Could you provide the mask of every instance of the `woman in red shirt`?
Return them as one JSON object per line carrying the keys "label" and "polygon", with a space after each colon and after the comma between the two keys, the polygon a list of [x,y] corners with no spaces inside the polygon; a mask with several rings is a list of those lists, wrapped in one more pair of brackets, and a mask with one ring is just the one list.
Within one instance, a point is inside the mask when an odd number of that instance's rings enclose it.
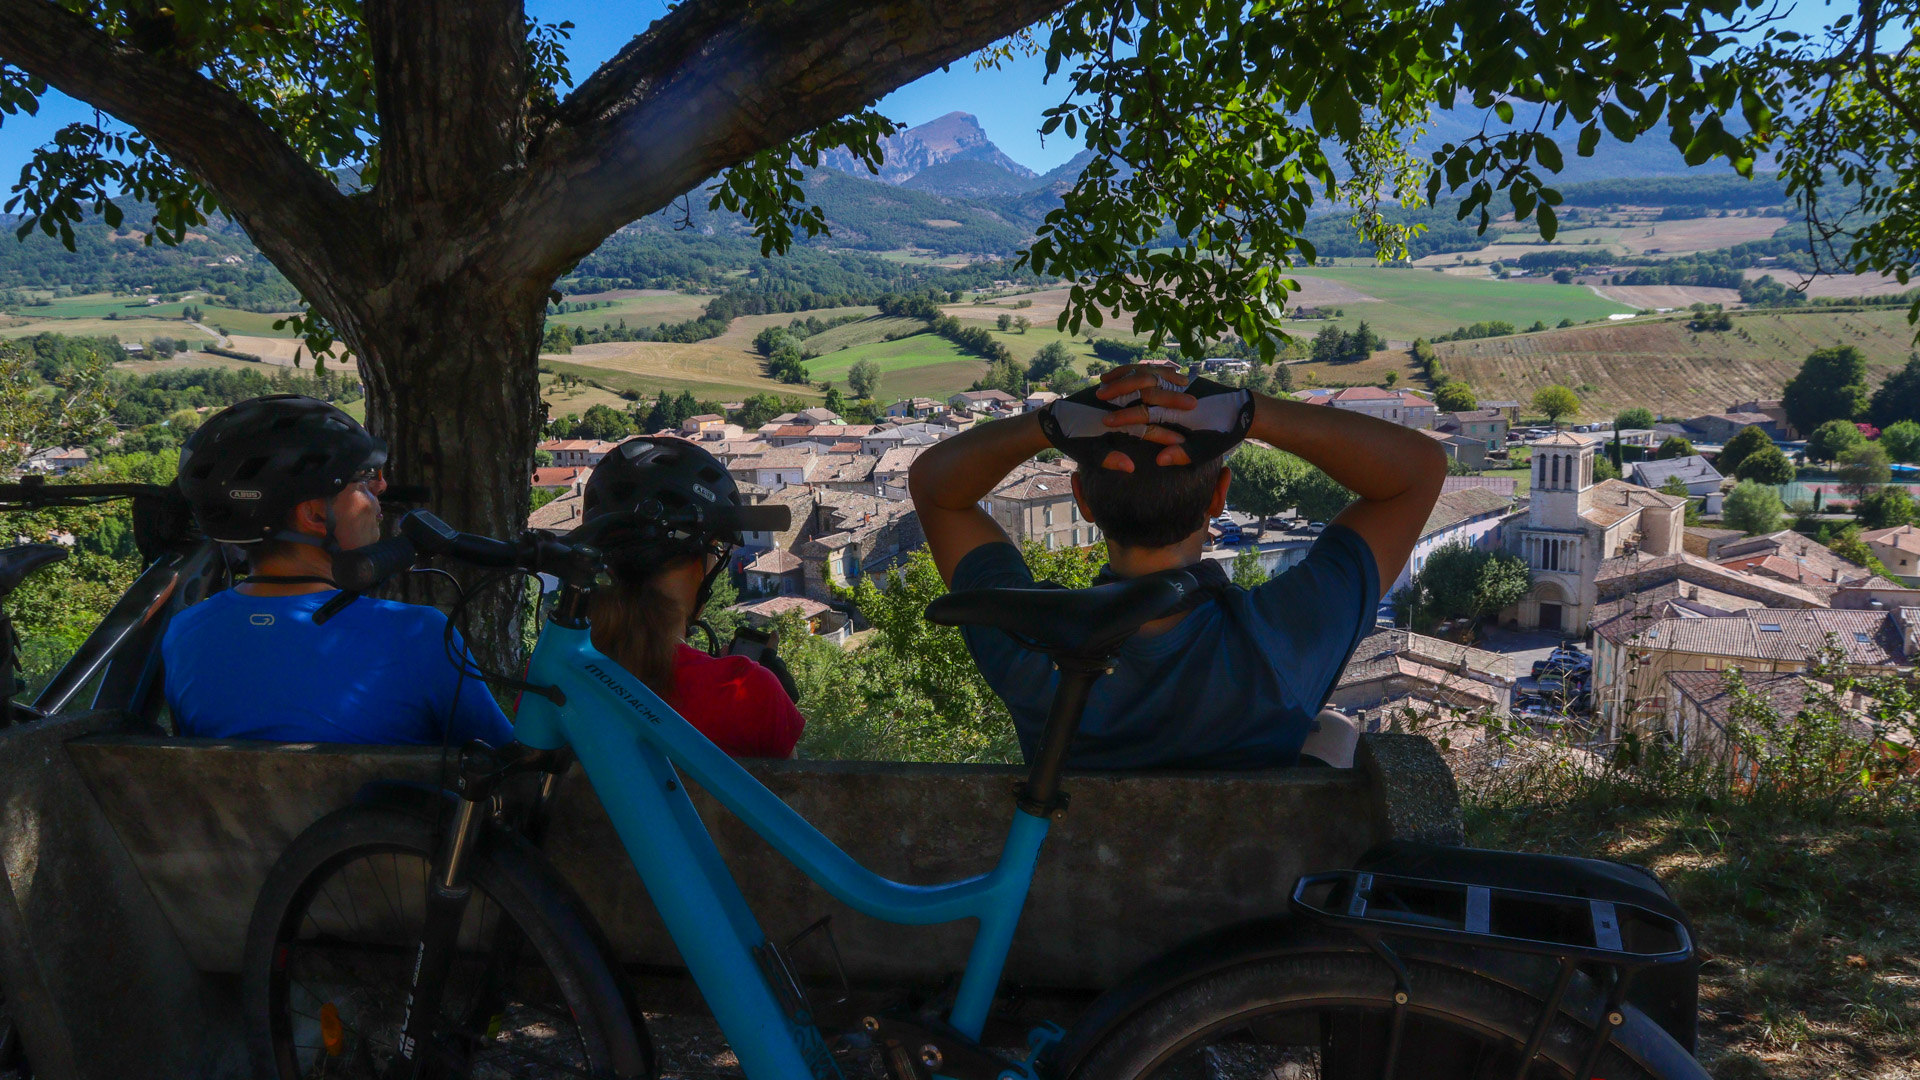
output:
{"label": "woman in red shirt", "polygon": [[685,638],[740,535],[696,535],[663,527],[655,516],[680,506],[738,504],[738,487],[719,461],[698,445],[678,438],[641,436],[623,442],[596,466],[583,495],[583,529],[612,512],[640,511],[634,524],[599,530],[594,541],[606,552],[613,584],[595,591],[590,611],[593,646],[629,670],[725,752],[737,757],[791,757],[805,722],[774,671],[742,656],[711,656],[686,644]]}

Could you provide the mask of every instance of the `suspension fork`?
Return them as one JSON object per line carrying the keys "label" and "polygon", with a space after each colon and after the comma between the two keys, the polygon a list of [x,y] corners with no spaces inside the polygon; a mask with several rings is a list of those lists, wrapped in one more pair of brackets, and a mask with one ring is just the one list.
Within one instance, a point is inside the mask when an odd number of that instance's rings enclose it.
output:
{"label": "suspension fork", "polygon": [[426,895],[425,920],[411,975],[399,1045],[404,1064],[400,1075],[416,1079],[441,1075],[440,1011],[464,916],[472,891],[466,873],[485,822],[482,807],[490,796],[467,797],[463,802],[443,860],[433,867]]}
{"label": "suspension fork", "polygon": [[[497,751],[475,743],[462,752],[459,783],[461,808],[441,861],[434,866],[427,889],[425,922],[415,957],[400,1040],[400,1052],[406,1064],[400,1075],[418,1078],[439,1075],[450,1046],[443,1040],[439,1016],[464,917],[472,892],[467,873],[489,817],[485,810],[506,778],[533,770],[543,772],[542,783],[524,822],[524,835],[537,846],[544,839],[560,780],[572,763],[571,752],[535,750],[516,743]],[[507,971],[517,964],[521,937],[516,927],[503,917],[486,946],[487,967],[465,1027],[499,1010]]]}

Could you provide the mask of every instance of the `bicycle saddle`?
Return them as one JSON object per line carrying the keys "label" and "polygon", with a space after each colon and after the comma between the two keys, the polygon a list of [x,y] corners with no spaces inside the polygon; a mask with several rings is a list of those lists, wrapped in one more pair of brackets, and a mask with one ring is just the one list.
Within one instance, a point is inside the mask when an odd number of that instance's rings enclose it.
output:
{"label": "bicycle saddle", "polygon": [[970,590],[942,596],[927,607],[926,618],[939,625],[988,627],[1009,633],[1028,647],[1045,654],[1097,659],[1111,654],[1144,624],[1174,612],[1199,591],[1196,577],[1184,571],[1174,570],[1084,589],[1020,588]]}
{"label": "bicycle saddle", "polygon": [[0,549],[0,600],[4,599],[31,574],[42,567],[65,559],[70,552],[63,546],[51,544],[28,544]]}

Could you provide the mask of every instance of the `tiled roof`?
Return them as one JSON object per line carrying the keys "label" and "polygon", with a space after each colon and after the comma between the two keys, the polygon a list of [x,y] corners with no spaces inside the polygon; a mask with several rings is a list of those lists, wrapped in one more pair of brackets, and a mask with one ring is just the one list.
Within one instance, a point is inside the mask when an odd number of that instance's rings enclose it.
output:
{"label": "tiled roof", "polygon": [[771,618],[794,610],[808,619],[832,610],[827,604],[810,598],[797,596],[780,596],[757,601],[740,603],[732,606],[729,610]]}
{"label": "tiled roof", "polygon": [[1036,463],[1024,467],[991,493],[992,498],[1028,501],[1047,501],[1071,495],[1071,470]]}
{"label": "tiled roof", "polygon": [[1492,408],[1482,408],[1474,410],[1449,412],[1444,415],[1459,423],[1476,422],[1488,422],[1501,420],[1505,417],[1501,410]]}
{"label": "tiled roof", "polygon": [[763,553],[743,567],[746,572],[781,574],[801,569],[802,561],[789,551],[772,550]]}
{"label": "tiled roof", "polygon": [[536,467],[532,472],[531,487],[568,487],[583,474],[590,474],[592,470],[590,466],[551,466],[547,467]]}
{"label": "tiled roof", "polygon": [[1611,525],[1647,508],[1670,510],[1685,504],[1685,498],[1665,494],[1620,480],[1608,479],[1594,485],[1589,496],[1589,509],[1582,511],[1581,517],[1602,525]]}
{"label": "tiled roof", "polygon": [[[1714,725],[1725,731],[1732,719],[1733,709],[1738,699],[1727,687],[1725,673],[1718,671],[1668,672],[1666,679],[1670,687],[1701,710]],[[1817,683],[1802,675],[1791,673],[1743,673],[1741,679],[1748,691],[1769,702],[1784,719],[1794,717],[1806,707],[1809,693]]]}
{"label": "tiled roof", "polygon": [[1421,534],[1423,538],[1485,515],[1504,512],[1512,508],[1511,498],[1485,488],[1466,488],[1441,493],[1427,519]]}
{"label": "tiled roof", "polygon": [[1442,493],[1472,488],[1478,488],[1493,491],[1507,497],[1513,496],[1517,489],[1517,480],[1513,477],[1481,476],[1448,476],[1443,481]]}
{"label": "tiled roof", "polygon": [[1889,546],[1902,551],[1920,554],[1920,529],[1912,525],[1901,525],[1890,528],[1861,533],[1860,539],[1865,542]]}
{"label": "tiled roof", "polygon": [[1772,579],[1733,571],[1700,557],[1683,552],[1661,556],[1625,556],[1604,560],[1595,575],[1603,596],[1613,597],[1630,588],[1644,589],[1660,581],[1679,580],[1708,582],[1713,587],[1726,586],[1727,592],[1736,589],[1767,594],[1782,605],[1798,603],[1811,607],[1821,606],[1821,598],[1804,588]]}
{"label": "tiled roof", "polygon": [[1820,649],[1830,634],[1844,651],[1848,663],[1886,667],[1901,662],[1900,633],[1887,612],[1757,608],[1720,618],[1668,618],[1636,625],[1637,620],[1617,619],[1596,628],[1598,633],[1617,644],[1637,648],[1669,650],[1733,658],[1804,661]]}
{"label": "tiled roof", "polygon": [[582,522],[583,498],[576,494],[568,494],[555,499],[532,512],[528,520],[528,528],[562,531],[578,527]]}
{"label": "tiled roof", "polygon": [[1369,386],[1344,388],[1330,395],[1330,400],[1336,401],[1387,400],[1399,399],[1400,395],[1396,392]]}
{"label": "tiled roof", "polygon": [[770,449],[761,454],[741,457],[732,462],[733,467],[761,469],[800,467],[823,456],[817,447],[807,445]]}
{"label": "tiled roof", "polygon": [[881,454],[875,466],[874,473],[882,475],[890,475],[906,472],[912,464],[924,451],[924,447],[914,446],[896,446],[887,449]]}
{"label": "tiled roof", "polygon": [[960,392],[951,396],[972,403],[996,402],[1001,403],[1010,403],[1020,400],[1012,395],[996,389],[981,391],[970,391]]}
{"label": "tiled roof", "polygon": [[1671,477],[1676,477],[1687,484],[1711,481],[1717,483],[1724,478],[1702,455],[1690,455],[1676,458],[1644,461],[1633,463],[1630,472],[1641,485],[1657,489]]}
{"label": "tiled roof", "polygon": [[1527,445],[1534,447],[1555,447],[1580,448],[1592,445],[1595,440],[1570,432],[1561,431],[1531,442]]}
{"label": "tiled roof", "polygon": [[1620,598],[1603,602],[1595,606],[1591,622],[1596,626],[1623,616],[1633,616],[1636,625],[1644,626],[1652,620],[1671,617],[1717,617],[1765,606],[1763,602],[1704,587],[1691,582],[1669,580]]}

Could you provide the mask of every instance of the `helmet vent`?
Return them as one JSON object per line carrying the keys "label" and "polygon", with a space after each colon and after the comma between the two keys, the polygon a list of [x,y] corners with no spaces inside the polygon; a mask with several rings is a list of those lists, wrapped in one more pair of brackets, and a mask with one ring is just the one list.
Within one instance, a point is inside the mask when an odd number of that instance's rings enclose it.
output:
{"label": "helmet vent", "polygon": [[271,459],[266,456],[256,456],[246,460],[234,474],[232,479],[236,481],[249,481],[257,477]]}
{"label": "helmet vent", "polygon": [[328,455],[322,453],[310,452],[301,456],[292,463],[286,472],[289,477],[295,477],[303,475],[311,469],[323,466],[328,462]]}

